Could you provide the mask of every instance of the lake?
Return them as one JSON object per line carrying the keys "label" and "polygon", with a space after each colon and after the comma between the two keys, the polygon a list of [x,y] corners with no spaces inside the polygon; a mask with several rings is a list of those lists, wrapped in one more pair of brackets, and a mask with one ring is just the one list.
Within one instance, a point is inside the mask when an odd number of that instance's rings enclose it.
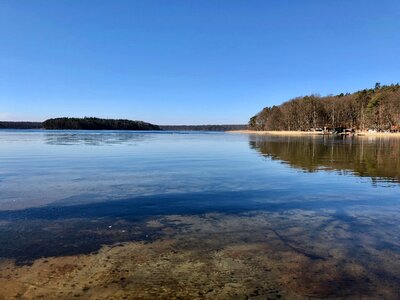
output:
{"label": "lake", "polygon": [[196,299],[277,299],[344,298],[399,299],[400,293],[400,138],[250,135],[212,132],[55,131],[25,130],[0,130],[0,287],[0,298],[89,299],[144,299],[167,298]]}

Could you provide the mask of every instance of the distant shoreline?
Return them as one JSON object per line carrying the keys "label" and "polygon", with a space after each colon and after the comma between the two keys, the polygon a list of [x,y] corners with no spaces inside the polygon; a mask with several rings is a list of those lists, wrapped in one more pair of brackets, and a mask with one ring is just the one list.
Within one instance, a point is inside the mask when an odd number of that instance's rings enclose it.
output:
{"label": "distant shoreline", "polygon": [[247,125],[243,124],[214,124],[192,125],[157,125],[140,121],[136,121],[120,119],[81,118],[55,118],[40,122],[18,121],[0,121],[0,129],[25,129],[48,130],[144,130],[167,131],[218,131],[243,130],[247,128]]}
{"label": "distant shoreline", "polygon": [[[314,136],[323,135],[323,134],[319,132],[305,131],[265,131],[245,130],[234,130],[230,131],[226,131],[229,133],[252,134],[263,135],[269,135],[290,136]],[[357,132],[356,131],[355,136],[379,137],[400,137],[400,132],[398,133],[375,132]]]}

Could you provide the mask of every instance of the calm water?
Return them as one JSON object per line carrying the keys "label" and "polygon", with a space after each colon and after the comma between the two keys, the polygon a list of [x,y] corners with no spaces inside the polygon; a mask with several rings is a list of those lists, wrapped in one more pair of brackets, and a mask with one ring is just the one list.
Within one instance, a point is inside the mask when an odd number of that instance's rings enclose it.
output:
{"label": "calm water", "polygon": [[[229,298],[236,296],[270,298],[345,297],[400,298],[400,139],[378,138],[277,137],[216,133],[160,132],[0,131],[0,249],[0,257],[16,260],[17,265],[31,264],[37,258],[95,253],[104,245],[125,242],[145,242],[151,244],[170,239],[177,253],[186,251],[189,244],[203,254],[190,258],[208,263],[206,253],[224,253],[225,257],[235,249],[236,259],[250,268],[256,291],[240,287],[232,294],[223,294]],[[232,270],[231,278],[212,289],[212,293],[227,293],[220,287],[228,281],[241,282]],[[149,226],[149,222],[159,222],[160,226]],[[206,297],[202,291],[197,297]],[[211,239],[210,232],[217,234]],[[206,236],[210,243],[203,242]]]}

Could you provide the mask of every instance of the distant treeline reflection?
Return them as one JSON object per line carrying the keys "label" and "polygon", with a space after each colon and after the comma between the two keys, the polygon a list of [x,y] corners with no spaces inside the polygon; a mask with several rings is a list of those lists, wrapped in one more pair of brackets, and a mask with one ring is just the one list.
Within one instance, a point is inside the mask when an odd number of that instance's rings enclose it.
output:
{"label": "distant treeline reflection", "polygon": [[358,176],[365,177],[370,177],[375,181],[389,181],[400,182],[400,139],[392,138],[378,138],[374,139],[358,138],[344,138],[344,139],[328,137],[272,137],[252,136],[250,142],[250,147],[258,151],[263,155],[289,164],[290,166],[312,172],[323,169],[328,170],[349,171]]}

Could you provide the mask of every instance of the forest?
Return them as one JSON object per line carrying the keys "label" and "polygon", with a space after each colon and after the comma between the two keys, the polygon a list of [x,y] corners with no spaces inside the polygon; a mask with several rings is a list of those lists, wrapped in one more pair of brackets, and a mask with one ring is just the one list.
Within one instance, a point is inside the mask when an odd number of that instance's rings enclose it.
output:
{"label": "forest", "polygon": [[348,128],[361,131],[372,130],[379,132],[384,131],[400,131],[400,84],[384,85],[376,83],[374,88],[361,90],[354,93],[349,93],[322,97],[318,95],[313,95],[294,98],[278,106],[266,107],[261,111],[250,119],[249,124],[250,129],[259,131],[266,130],[276,131],[280,130],[289,131],[307,131],[326,128]]}
{"label": "forest", "polygon": [[57,129],[82,130],[160,130],[159,126],[141,121],[134,121],[122,119],[104,119],[89,117],[83,118],[57,118],[45,120],[42,124],[43,129]]}
{"label": "forest", "polygon": [[40,122],[33,122],[13,121],[0,121],[0,129],[41,129],[42,127],[42,123]]}
{"label": "forest", "polygon": [[160,125],[161,130],[176,131],[223,131],[238,130],[242,130],[247,129],[247,125],[241,125],[236,124],[232,125]]}

